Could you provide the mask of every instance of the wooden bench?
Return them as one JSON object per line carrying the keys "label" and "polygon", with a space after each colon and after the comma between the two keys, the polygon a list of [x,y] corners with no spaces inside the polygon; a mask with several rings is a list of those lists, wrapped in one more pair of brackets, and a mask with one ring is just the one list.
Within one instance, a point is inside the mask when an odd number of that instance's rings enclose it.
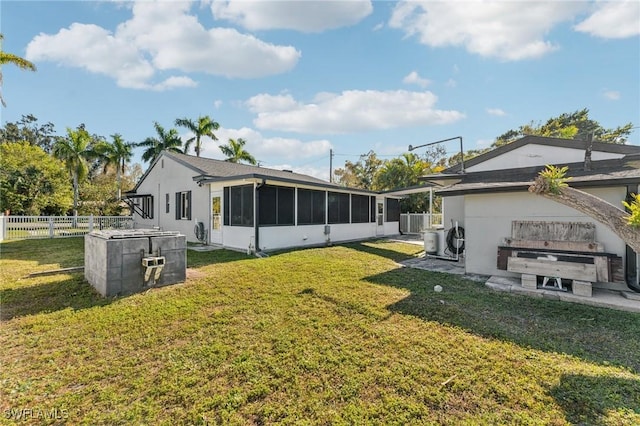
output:
{"label": "wooden bench", "polygon": [[[511,237],[505,239],[502,245],[498,247],[498,256],[497,265],[498,269],[522,274],[522,287],[530,289],[538,289],[538,276],[546,277],[545,282],[549,279],[558,284],[563,279],[572,281],[571,285],[573,294],[590,297],[592,294],[592,282],[617,282],[624,281],[622,258],[614,254],[604,252],[603,245],[595,241],[595,223],[518,221],[513,221]],[[563,289],[562,284],[543,287]]]}

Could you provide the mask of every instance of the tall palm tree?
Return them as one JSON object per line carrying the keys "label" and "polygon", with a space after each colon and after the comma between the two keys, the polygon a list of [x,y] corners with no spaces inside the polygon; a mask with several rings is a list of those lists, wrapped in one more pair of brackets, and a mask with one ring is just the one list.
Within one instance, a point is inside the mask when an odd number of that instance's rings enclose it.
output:
{"label": "tall palm tree", "polygon": [[226,145],[220,145],[219,147],[224,155],[228,157],[225,161],[236,163],[244,161],[250,164],[255,165],[257,164],[257,160],[248,152],[244,148],[246,141],[241,138],[237,138],[237,141],[229,137],[229,143]]}
{"label": "tall palm tree", "polygon": [[[36,66],[32,63],[27,60],[20,57],[16,55],[2,51],[1,45],[4,38],[3,34],[0,33],[0,88],[2,87],[3,79],[1,69],[2,65],[9,64],[13,64],[17,66],[22,69],[36,71]],[[0,91],[0,103],[6,108],[6,104],[3,97]]]}
{"label": "tall palm tree", "polygon": [[187,118],[176,119],[175,124],[176,126],[185,127],[195,135],[186,141],[184,147],[184,154],[188,153],[188,149],[195,140],[194,148],[196,156],[200,157],[202,143],[201,138],[203,136],[208,136],[215,141],[219,140],[213,132],[213,131],[219,129],[219,124],[210,117],[208,116],[199,116],[196,122]]}
{"label": "tall palm tree", "polygon": [[103,173],[106,173],[107,169],[112,166],[116,167],[117,185],[117,199],[121,199],[121,181],[122,175],[125,171],[126,164],[131,160],[134,151],[132,151],[134,144],[125,141],[120,134],[117,133],[110,136],[112,139],[111,143],[105,143],[102,154],[104,159]]}
{"label": "tall palm tree", "polygon": [[135,146],[137,146],[146,148],[142,155],[143,162],[153,162],[160,154],[164,150],[180,153],[183,153],[182,146],[182,141],[179,136],[177,130],[173,128],[167,131],[158,123],[154,121],[154,126],[158,136],[156,137],[149,137]]}
{"label": "tall palm tree", "polygon": [[83,128],[79,128],[75,130],[67,127],[67,137],[60,138],[54,143],[52,151],[53,155],[64,162],[71,176],[73,184],[73,196],[74,194],[73,208],[74,216],[77,216],[79,185],[87,176],[89,172],[89,167],[88,162],[97,157],[96,151],[92,143],[93,140],[89,133]]}

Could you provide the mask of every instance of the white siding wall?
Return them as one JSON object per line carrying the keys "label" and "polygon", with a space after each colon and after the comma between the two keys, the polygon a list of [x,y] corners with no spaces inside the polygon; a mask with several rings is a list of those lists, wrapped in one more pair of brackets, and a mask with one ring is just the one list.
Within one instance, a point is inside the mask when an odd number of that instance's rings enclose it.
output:
{"label": "white siding wall", "polygon": [[[466,168],[468,172],[496,170],[535,166],[543,166],[547,164],[560,164],[583,161],[585,152],[581,150],[565,147],[528,144],[476,165]],[[592,161],[607,159],[622,158],[623,154],[608,153],[597,151],[592,151]]]}
{"label": "white siding wall", "polygon": [[[196,221],[202,221],[210,232],[211,221],[210,212],[211,206],[210,193],[222,191],[224,187],[251,184],[255,182],[244,180],[230,181],[222,183],[213,183],[199,187],[192,179],[196,172],[168,157],[163,157],[150,172],[137,190],[137,194],[152,194],[154,198],[154,218],[146,220],[135,214],[134,219],[136,228],[149,228],[157,225],[164,230],[179,231],[187,236],[187,241],[196,242],[194,228]],[[277,226],[260,228],[259,245],[262,250],[269,250],[325,244],[327,239],[324,233],[324,225],[305,225],[301,226]],[[377,233],[377,223],[358,223],[354,224],[331,224],[330,242],[350,241],[375,237]],[[251,246],[255,247],[255,227],[229,226],[222,225],[222,243],[223,247],[246,251]],[[192,190],[192,220],[175,220],[175,192]],[[384,235],[395,235],[399,233],[399,222],[384,222]],[[169,193],[170,211],[165,214],[165,195]],[[319,189],[316,187],[292,184],[288,186],[310,189]],[[275,182],[265,182],[270,185],[287,186],[286,184]],[[224,218],[225,205],[223,195],[221,205]],[[254,217],[258,216],[254,204]]]}
{"label": "white siding wall", "polygon": [[[153,194],[154,211],[153,219],[141,219],[139,215],[134,215],[135,228],[146,228],[157,226],[166,231],[178,231],[184,234],[188,241],[197,241],[194,232],[196,220],[204,222],[207,230],[209,226],[209,190],[208,186],[199,187],[192,179],[197,173],[172,159],[164,156],[155,165],[137,190],[138,194]],[[175,192],[192,191],[192,220],[175,220]],[[165,209],[165,199],[167,192],[169,196],[169,214]]]}
{"label": "white siding wall", "polygon": [[[262,250],[270,250],[282,248],[299,247],[321,245],[327,243],[327,237],[324,233],[324,225],[305,225],[301,226],[286,226],[260,227],[260,245]],[[376,223],[358,223],[356,224],[330,224],[330,241],[333,243],[371,238],[376,236]]]}
{"label": "white siding wall", "polygon": [[[625,251],[625,244],[608,228],[576,210],[553,201],[527,192],[481,194],[464,196],[465,206],[465,265],[467,273],[508,276],[512,274],[496,268],[497,246],[501,244],[502,239],[511,235],[511,221],[516,220],[596,222],[596,240],[604,245],[605,251],[624,257]],[[591,189],[585,190],[619,207],[621,200],[625,198],[626,191],[624,187]]]}

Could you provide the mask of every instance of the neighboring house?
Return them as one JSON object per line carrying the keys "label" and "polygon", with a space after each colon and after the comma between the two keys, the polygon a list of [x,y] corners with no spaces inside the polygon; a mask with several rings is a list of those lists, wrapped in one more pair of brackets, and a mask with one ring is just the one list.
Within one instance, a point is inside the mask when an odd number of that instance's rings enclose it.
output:
{"label": "neighboring house", "polygon": [[362,190],[345,188],[307,175],[174,153],[165,151],[153,162],[132,191],[124,194],[133,211],[135,226],[142,228],[157,227],[164,230],[181,231],[191,243],[197,241],[194,227],[201,222],[206,233],[207,243],[228,248],[255,252],[267,250],[318,245],[399,234],[400,198]]}
{"label": "neighboring house", "polygon": [[[495,149],[465,162],[464,174],[458,164],[438,175],[426,176],[422,180],[440,186],[435,192],[443,197],[443,223],[447,229],[456,222],[465,229],[465,267],[467,273],[510,276],[514,274],[498,269],[496,259],[498,247],[505,238],[510,236],[512,221],[551,221],[596,223],[596,240],[604,245],[604,250],[623,258],[627,283],[638,283],[638,257],[610,229],[574,209],[540,196],[529,193],[527,189],[545,165],[569,166],[570,186],[597,196],[622,209],[621,201],[630,199],[630,194],[640,192],[640,147],[634,146],[593,142],[590,161],[585,161],[586,145],[584,141],[528,136],[512,143]],[[615,288],[612,283],[600,287]]]}

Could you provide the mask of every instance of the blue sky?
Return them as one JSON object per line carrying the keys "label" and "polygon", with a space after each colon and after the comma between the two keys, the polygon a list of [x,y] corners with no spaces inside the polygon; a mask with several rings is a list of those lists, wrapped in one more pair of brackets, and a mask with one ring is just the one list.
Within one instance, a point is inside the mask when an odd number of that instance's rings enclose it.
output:
{"label": "blue sky", "polygon": [[[0,1],[3,50],[25,57],[38,65],[35,74],[9,66],[3,68],[6,108],[2,109],[2,122],[16,121],[24,114],[34,114],[42,123],[53,122],[59,134],[83,122],[90,132],[106,136],[119,132],[127,141],[138,142],[154,134],[154,120],[169,129],[176,118],[209,115],[220,123],[219,144],[240,136],[248,141],[247,148],[264,166],[289,169],[328,179],[330,149],[335,150],[334,168],[371,150],[386,159],[404,153],[409,146],[462,135],[465,149],[488,146],[497,136],[520,125],[586,107],[605,128],[632,122],[640,126],[640,2],[513,1],[509,2],[264,1],[144,2],[45,1]],[[215,142],[206,141],[203,157],[223,158]],[[634,129],[628,143],[640,146],[640,129]],[[457,140],[446,145],[447,152],[456,153]]]}

